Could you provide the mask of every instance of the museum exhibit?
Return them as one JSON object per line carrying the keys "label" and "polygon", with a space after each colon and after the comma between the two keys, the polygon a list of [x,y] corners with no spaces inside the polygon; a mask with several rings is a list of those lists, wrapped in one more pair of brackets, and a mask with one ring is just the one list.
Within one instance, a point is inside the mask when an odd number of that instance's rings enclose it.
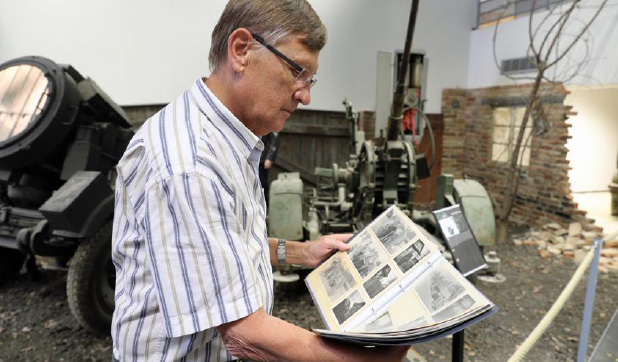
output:
{"label": "museum exhibit", "polygon": [[[233,348],[222,326],[262,310],[341,350],[358,349],[378,356],[405,345],[402,361],[616,361],[618,330],[618,49],[618,1],[614,0],[230,0],[140,1],[118,2],[29,0],[0,2],[0,361],[132,361],[169,360],[250,361],[260,358]],[[349,250],[334,246],[318,261],[300,262],[314,244],[342,234]],[[262,360],[323,360],[299,357],[303,348],[288,345]],[[312,22],[319,24],[321,45],[306,30]],[[303,14],[303,20],[271,19],[284,12]],[[233,18],[224,17],[236,7],[246,7]],[[229,301],[227,293],[243,302],[241,307]],[[393,220],[394,209],[406,222]],[[237,290],[232,281],[250,285]]]}

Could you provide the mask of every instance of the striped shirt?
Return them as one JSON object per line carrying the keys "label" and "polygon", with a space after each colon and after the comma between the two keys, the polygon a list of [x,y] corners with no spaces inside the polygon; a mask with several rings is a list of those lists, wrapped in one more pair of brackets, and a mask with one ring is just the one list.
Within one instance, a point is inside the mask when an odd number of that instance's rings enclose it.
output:
{"label": "striped shirt", "polygon": [[273,284],[265,219],[265,202],[258,176],[258,161],[263,148],[262,142],[237,119],[210,91],[200,78],[193,87],[148,120],[136,133],[117,167],[117,172],[112,257],[116,270],[115,308],[112,325],[113,351],[115,358],[121,361],[235,361],[226,349],[216,327],[249,315],[261,307],[268,313],[272,312]]}

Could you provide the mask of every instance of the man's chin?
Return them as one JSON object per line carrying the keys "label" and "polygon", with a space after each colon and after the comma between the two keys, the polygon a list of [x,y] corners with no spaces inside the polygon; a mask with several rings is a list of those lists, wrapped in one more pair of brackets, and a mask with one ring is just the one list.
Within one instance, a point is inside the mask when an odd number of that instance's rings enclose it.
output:
{"label": "man's chin", "polygon": [[282,111],[280,117],[274,126],[275,127],[279,129],[275,130],[274,131],[274,132],[278,132],[282,130],[285,124],[290,117],[291,116],[291,112],[287,111]]}
{"label": "man's chin", "polygon": [[263,123],[263,125],[267,125],[268,129],[264,129],[264,134],[267,134],[273,132],[280,132],[284,127],[284,126],[291,114],[292,113],[287,111],[281,110],[276,116],[276,117],[271,118],[270,122],[266,123]]}
{"label": "man's chin", "polygon": [[275,125],[274,125],[272,130],[270,131],[273,132],[279,132],[283,129],[285,124],[285,120],[282,122],[278,123]]}

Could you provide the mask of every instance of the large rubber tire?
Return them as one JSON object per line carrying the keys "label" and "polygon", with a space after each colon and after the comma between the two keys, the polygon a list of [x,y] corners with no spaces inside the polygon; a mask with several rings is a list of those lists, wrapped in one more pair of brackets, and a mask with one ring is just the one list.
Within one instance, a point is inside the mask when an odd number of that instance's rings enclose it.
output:
{"label": "large rubber tire", "polygon": [[82,242],[70,262],[67,280],[67,294],[68,304],[73,315],[82,326],[96,334],[106,336],[110,334],[111,323],[114,306],[115,270],[111,257],[111,246],[112,222],[108,220],[93,237]]}
{"label": "large rubber tire", "polygon": [[8,282],[14,279],[17,275],[23,266],[26,255],[17,250],[4,248],[0,247],[0,285]]}

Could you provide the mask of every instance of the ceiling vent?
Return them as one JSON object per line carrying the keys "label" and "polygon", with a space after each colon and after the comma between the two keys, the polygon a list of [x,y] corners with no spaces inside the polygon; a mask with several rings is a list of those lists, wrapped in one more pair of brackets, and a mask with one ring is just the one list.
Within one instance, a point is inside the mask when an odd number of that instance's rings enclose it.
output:
{"label": "ceiling vent", "polygon": [[534,58],[530,57],[524,57],[522,58],[516,58],[503,60],[501,66],[501,70],[503,74],[507,74],[524,73],[534,71],[537,69],[535,63]]}

